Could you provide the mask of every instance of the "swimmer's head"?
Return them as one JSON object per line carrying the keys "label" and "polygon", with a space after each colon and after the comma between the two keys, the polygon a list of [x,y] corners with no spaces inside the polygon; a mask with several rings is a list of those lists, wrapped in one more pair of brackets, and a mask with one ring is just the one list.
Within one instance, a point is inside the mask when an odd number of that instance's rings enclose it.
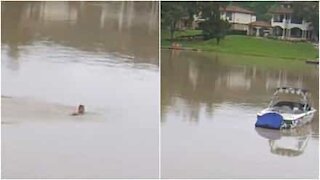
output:
{"label": "swimmer's head", "polygon": [[80,114],[84,114],[85,110],[85,109],[84,105],[81,105],[81,103],[78,107],[78,113]]}

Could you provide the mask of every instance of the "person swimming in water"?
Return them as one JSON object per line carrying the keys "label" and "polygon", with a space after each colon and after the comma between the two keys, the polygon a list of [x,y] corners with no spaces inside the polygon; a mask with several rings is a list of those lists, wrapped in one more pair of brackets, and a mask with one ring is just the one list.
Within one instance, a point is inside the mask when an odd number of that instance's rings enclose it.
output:
{"label": "person swimming in water", "polygon": [[75,112],[71,114],[72,116],[83,115],[85,111],[85,109],[84,105],[80,104],[78,107],[78,108],[77,112]]}

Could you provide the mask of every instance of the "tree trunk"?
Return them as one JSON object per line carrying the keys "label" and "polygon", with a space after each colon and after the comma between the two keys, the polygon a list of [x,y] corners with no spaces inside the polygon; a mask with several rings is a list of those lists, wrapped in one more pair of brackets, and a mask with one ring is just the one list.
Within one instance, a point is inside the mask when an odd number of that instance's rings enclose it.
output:
{"label": "tree trunk", "polygon": [[170,28],[170,40],[172,41],[174,39],[175,25],[177,23],[173,22],[172,21]]}

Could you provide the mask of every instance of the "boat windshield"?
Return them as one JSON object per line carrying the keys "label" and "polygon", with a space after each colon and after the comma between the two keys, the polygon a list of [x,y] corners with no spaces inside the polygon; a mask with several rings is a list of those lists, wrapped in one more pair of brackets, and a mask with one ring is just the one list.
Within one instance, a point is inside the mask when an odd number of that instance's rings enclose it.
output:
{"label": "boat windshield", "polygon": [[289,113],[296,114],[302,113],[311,109],[308,96],[309,94],[306,90],[302,91],[301,89],[287,88],[278,88],[275,92],[271,101],[269,105],[269,108],[273,109],[273,110],[285,113]]}
{"label": "boat windshield", "polygon": [[274,111],[280,112],[283,113],[298,114],[302,113],[306,110],[310,110],[308,108],[309,106],[299,102],[287,101],[279,101],[275,103],[269,107]]}

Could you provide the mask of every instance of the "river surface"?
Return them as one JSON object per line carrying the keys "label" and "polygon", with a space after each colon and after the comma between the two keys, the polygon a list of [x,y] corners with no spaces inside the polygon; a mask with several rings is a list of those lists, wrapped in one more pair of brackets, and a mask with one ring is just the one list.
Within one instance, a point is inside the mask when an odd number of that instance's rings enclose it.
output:
{"label": "river surface", "polygon": [[[158,29],[158,2],[2,2],[1,76],[2,84],[2,178],[158,178],[158,169],[159,94]],[[81,117],[69,117],[70,113],[75,110],[78,104],[84,104],[88,113]]]}
{"label": "river surface", "polygon": [[256,113],[263,109],[267,106],[275,88],[279,86],[291,86],[309,89],[312,94],[313,105],[318,111],[319,107],[318,101],[319,97],[318,86],[318,66],[307,65],[302,61],[274,59],[212,53],[162,50],[161,55],[161,165],[163,178],[319,178],[319,125],[318,112],[311,123],[293,130],[281,131],[259,129],[254,127],[256,119]]}

